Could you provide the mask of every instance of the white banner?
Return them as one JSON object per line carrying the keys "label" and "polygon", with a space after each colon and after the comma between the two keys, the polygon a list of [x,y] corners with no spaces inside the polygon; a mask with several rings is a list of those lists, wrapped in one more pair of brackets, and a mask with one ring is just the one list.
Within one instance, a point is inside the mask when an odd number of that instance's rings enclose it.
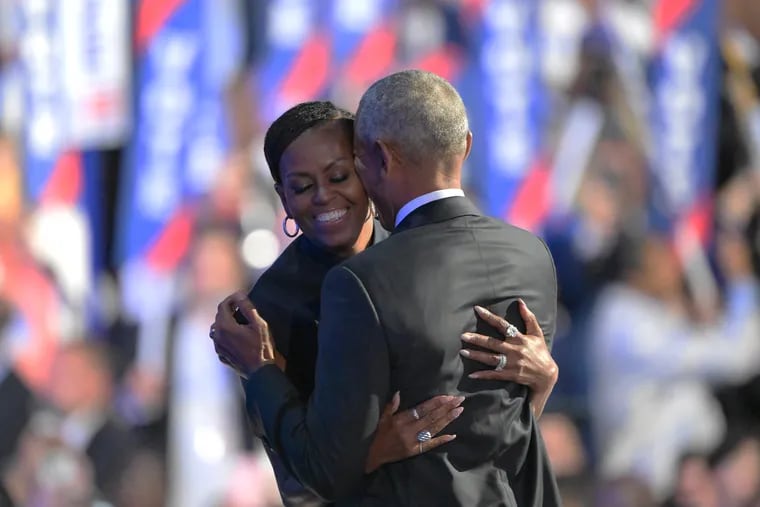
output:
{"label": "white banner", "polygon": [[130,70],[128,0],[67,0],[64,7],[59,12],[63,70],[63,99],[69,112],[66,116],[68,140],[71,145],[81,148],[102,148],[121,144],[126,137],[130,124],[129,74]]}

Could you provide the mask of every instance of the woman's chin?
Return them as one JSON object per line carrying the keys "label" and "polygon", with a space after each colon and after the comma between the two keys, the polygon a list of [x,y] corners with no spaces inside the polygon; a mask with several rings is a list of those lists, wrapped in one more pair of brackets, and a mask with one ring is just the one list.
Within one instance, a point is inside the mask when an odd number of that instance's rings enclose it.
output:
{"label": "woman's chin", "polygon": [[353,250],[359,234],[352,234],[352,231],[346,230],[327,235],[325,234],[319,236],[318,241],[323,247],[332,252],[339,255],[345,255],[350,254]]}

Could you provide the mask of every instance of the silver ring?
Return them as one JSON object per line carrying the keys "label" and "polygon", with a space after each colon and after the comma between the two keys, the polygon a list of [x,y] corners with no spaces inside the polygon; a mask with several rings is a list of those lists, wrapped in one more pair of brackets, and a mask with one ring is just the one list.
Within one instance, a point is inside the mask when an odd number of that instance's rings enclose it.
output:
{"label": "silver ring", "polygon": [[420,420],[421,417],[420,416],[416,408],[417,407],[413,408],[412,409],[412,416],[413,416],[415,420]]}
{"label": "silver ring", "polygon": [[513,325],[509,323],[507,323],[506,330],[506,335],[510,338],[514,338],[516,337],[518,333],[518,329]]}
{"label": "silver ring", "polygon": [[427,430],[423,430],[418,433],[416,439],[417,437],[417,441],[421,444],[428,441],[432,439],[432,434],[428,431]]}
{"label": "silver ring", "polygon": [[496,366],[494,368],[495,371],[502,371],[505,367],[507,363],[507,359],[506,355],[502,354],[500,354],[496,357],[498,357],[498,362]]}

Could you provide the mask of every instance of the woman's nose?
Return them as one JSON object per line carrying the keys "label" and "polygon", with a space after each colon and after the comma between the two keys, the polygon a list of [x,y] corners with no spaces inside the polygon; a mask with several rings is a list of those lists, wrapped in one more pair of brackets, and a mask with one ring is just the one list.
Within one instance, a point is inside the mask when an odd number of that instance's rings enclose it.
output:
{"label": "woman's nose", "polygon": [[313,196],[313,203],[316,205],[320,205],[327,204],[332,196],[332,192],[328,186],[320,185],[317,189]]}

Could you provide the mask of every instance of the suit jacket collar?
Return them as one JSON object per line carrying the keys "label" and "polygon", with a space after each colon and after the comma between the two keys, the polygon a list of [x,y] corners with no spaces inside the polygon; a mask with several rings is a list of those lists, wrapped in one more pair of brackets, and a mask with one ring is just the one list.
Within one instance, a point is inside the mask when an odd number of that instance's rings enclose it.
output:
{"label": "suit jacket collar", "polygon": [[402,221],[392,232],[392,234],[420,226],[444,221],[463,216],[481,216],[482,214],[472,202],[465,197],[449,197],[428,203],[414,210],[406,217]]}

